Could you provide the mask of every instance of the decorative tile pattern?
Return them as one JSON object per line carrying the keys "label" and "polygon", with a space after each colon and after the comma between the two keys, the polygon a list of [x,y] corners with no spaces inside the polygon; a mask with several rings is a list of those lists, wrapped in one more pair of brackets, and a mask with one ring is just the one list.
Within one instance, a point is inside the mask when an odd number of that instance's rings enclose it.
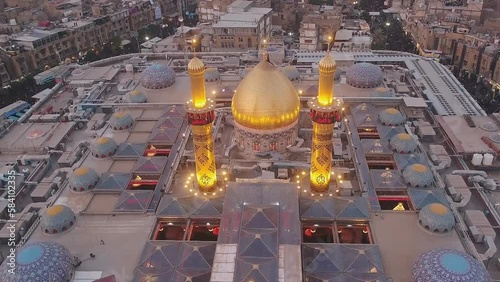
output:
{"label": "decorative tile pattern", "polygon": [[98,174],[91,168],[86,167],[82,167],[73,171],[69,178],[69,184],[70,188],[74,191],[80,192],[87,191],[91,190],[97,183],[99,179]]}
{"label": "decorative tile pattern", "polygon": [[481,282],[492,281],[487,271],[481,264],[468,254],[454,250],[433,250],[420,256],[412,267],[412,280],[415,282]]}
{"label": "decorative tile pattern", "polygon": [[134,118],[129,114],[123,111],[118,111],[113,114],[109,121],[109,124],[113,130],[118,131],[122,131],[130,129],[133,126],[134,122]]}
{"label": "decorative tile pattern", "polygon": [[68,230],[75,224],[76,220],[75,214],[73,212],[69,207],[62,205],[55,205],[43,211],[41,218],[40,225],[43,231],[47,234],[57,234],[62,233]]}
{"label": "decorative tile pattern", "polygon": [[168,87],[175,83],[175,73],[172,68],[165,65],[159,64],[154,64],[147,67],[142,73],[142,84],[145,88],[152,89],[160,89]]}
{"label": "decorative tile pattern", "polygon": [[405,118],[403,116],[400,111],[394,108],[389,108],[379,113],[379,119],[382,124],[382,125],[391,126],[395,126],[403,124],[405,122]]}
{"label": "decorative tile pattern", "polygon": [[422,208],[419,214],[419,224],[426,229],[432,232],[441,233],[445,233],[451,231],[455,223],[455,219],[450,209],[444,205],[439,203],[431,203]]}
{"label": "decorative tile pattern", "polygon": [[72,278],[74,270],[74,257],[63,245],[53,242],[38,242],[25,245],[21,249],[17,254],[17,262],[15,275],[8,273],[9,267],[4,263],[0,268],[0,282],[67,282]]}
{"label": "decorative tile pattern", "polygon": [[427,166],[420,164],[414,164],[407,167],[403,172],[403,177],[406,183],[414,187],[427,187],[433,184],[434,180],[433,175],[429,168]]}
{"label": "decorative tile pattern", "polygon": [[410,135],[406,133],[400,133],[396,135],[390,140],[390,144],[393,150],[397,152],[402,154],[409,153],[414,153],[417,148],[417,144],[414,138]]}
{"label": "decorative tile pattern", "polygon": [[348,69],[346,73],[347,83],[348,84],[354,87],[361,88],[373,88],[378,86],[382,83],[383,79],[383,73],[380,67],[377,66],[370,63],[359,63],[352,66]]}
{"label": "decorative tile pattern", "polygon": [[95,140],[91,146],[91,152],[94,157],[99,158],[107,158],[113,156],[116,151],[118,147],[114,140],[110,138],[106,137],[102,137],[96,140]]}

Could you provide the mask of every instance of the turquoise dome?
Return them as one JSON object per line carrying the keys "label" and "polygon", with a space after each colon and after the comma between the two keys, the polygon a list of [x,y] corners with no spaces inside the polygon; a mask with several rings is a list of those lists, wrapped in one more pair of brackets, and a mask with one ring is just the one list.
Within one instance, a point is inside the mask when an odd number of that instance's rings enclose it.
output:
{"label": "turquoise dome", "polygon": [[112,157],[116,151],[118,147],[114,140],[108,137],[100,137],[92,143],[91,148],[91,152],[94,157],[99,158],[105,158]]}
{"label": "turquoise dome", "polygon": [[428,187],[434,183],[433,175],[431,171],[427,166],[420,164],[414,164],[407,167],[403,172],[403,177],[406,183],[413,187]]}
{"label": "turquoise dome", "polygon": [[109,121],[110,126],[113,130],[118,131],[122,131],[130,129],[133,125],[134,123],[134,119],[130,114],[123,111],[118,111],[113,114]]}
{"label": "turquoise dome", "polygon": [[17,252],[16,270],[14,275],[9,273],[10,267],[4,263],[0,268],[0,282],[68,282],[73,278],[74,272],[74,257],[63,245],[53,242],[38,242],[25,245]]}
{"label": "turquoise dome", "polygon": [[490,276],[486,269],[476,260],[471,256],[465,253],[459,251],[443,249],[444,250],[433,250],[420,256],[412,267],[412,282],[484,282],[491,281]]}
{"label": "turquoise dome", "polygon": [[86,167],[82,167],[74,170],[71,174],[69,178],[69,184],[70,188],[74,191],[81,192],[88,191],[94,188],[98,181],[99,177],[97,173],[91,168]]}
{"label": "turquoise dome", "polygon": [[391,147],[395,152],[403,154],[408,153],[412,153],[416,151],[417,147],[417,143],[414,138],[410,135],[406,133],[399,133],[394,136],[390,139],[390,143]]}
{"label": "turquoise dome", "polygon": [[205,70],[204,77],[206,82],[214,82],[219,80],[220,79],[220,75],[219,71],[215,68],[208,68]]}
{"label": "turquoise dome", "polygon": [[389,126],[395,126],[402,125],[405,121],[405,119],[401,113],[401,112],[394,108],[389,108],[379,113],[379,119],[382,124],[382,125]]}
{"label": "turquoise dome", "polygon": [[452,230],[455,224],[455,220],[454,216],[452,212],[449,208],[442,204],[438,203],[432,203],[425,206],[420,210],[419,215],[419,224],[427,230],[437,233],[446,233]]}
{"label": "turquoise dome", "polygon": [[160,89],[168,87],[175,83],[175,74],[174,70],[170,67],[162,64],[155,63],[145,68],[142,74],[142,86],[149,89]]}
{"label": "turquoise dome", "polygon": [[373,90],[371,96],[374,97],[393,97],[393,95],[391,91],[388,88],[384,87],[377,87],[377,88]]}
{"label": "turquoise dome", "polygon": [[76,221],[76,217],[72,210],[68,207],[63,205],[54,205],[54,206],[47,208],[42,214],[40,222],[41,227],[44,233],[49,234],[57,234],[62,233],[68,230],[73,227]]}
{"label": "turquoise dome", "polygon": [[147,97],[141,91],[137,90],[132,90],[126,94],[126,98],[129,103],[144,103],[147,101]]}

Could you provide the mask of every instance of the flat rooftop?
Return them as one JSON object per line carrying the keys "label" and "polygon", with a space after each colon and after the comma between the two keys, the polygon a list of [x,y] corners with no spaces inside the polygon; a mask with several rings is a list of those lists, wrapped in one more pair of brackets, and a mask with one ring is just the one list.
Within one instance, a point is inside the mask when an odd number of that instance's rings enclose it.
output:
{"label": "flat rooftop", "polygon": [[435,234],[425,230],[418,225],[418,216],[416,212],[410,211],[397,212],[391,211],[383,211],[372,215],[371,219],[373,234],[382,254],[382,258],[387,276],[393,279],[393,281],[411,281],[411,270],[412,266],[416,260],[421,254],[434,249],[452,249],[462,251],[464,250],[458,235],[455,231],[445,234]]}

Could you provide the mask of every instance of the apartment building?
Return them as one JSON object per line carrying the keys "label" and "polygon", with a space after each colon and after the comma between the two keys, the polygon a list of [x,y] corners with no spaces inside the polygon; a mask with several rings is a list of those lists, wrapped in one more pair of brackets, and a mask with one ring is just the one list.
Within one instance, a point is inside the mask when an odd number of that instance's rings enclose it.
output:
{"label": "apartment building", "polygon": [[406,30],[411,33],[417,44],[417,48],[422,52],[426,50],[442,52],[443,55],[451,58],[453,50],[453,43],[464,38],[469,34],[470,30],[469,26],[458,21],[446,21],[446,19],[439,21],[435,21],[428,19],[419,19],[413,20],[411,19],[407,21]]}
{"label": "apartment building", "polygon": [[305,15],[301,23],[300,32],[300,50],[326,50],[331,39],[336,32],[340,29],[343,19],[340,7],[332,7],[321,10],[317,13]]}
{"label": "apartment building", "polygon": [[[462,17],[468,20],[474,20],[479,23],[481,19],[484,5],[483,0],[473,0],[461,1],[464,3],[461,5],[457,5],[457,1],[447,0],[442,1],[425,1],[425,15],[435,15],[439,17],[445,17],[450,14],[454,14],[458,16]],[[421,7],[422,3],[416,3],[420,1],[415,1],[415,5],[419,5]]]}
{"label": "apartment building", "polygon": [[96,45],[101,45],[110,40],[115,36],[126,38],[130,36],[130,31],[135,31],[149,24],[154,21],[154,7],[148,2],[144,2],[129,9],[124,9],[95,19],[68,21],[61,23],[55,28],[46,30],[37,28],[23,32],[11,35],[11,42],[14,46],[9,49],[6,55],[11,58],[2,60],[7,64],[10,76],[16,78],[33,71],[54,63],[63,61],[67,58],[75,59],[81,51],[89,50]]}
{"label": "apartment building", "polygon": [[498,59],[498,52],[500,48],[490,37],[482,35],[467,35],[464,39],[454,42],[454,48],[453,57],[451,62],[455,69],[461,71],[465,71],[479,75],[490,77],[497,82],[500,82],[500,80],[495,80],[500,78],[500,74],[495,71],[495,69]]}
{"label": "apartment building", "polygon": [[228,13],[223,15],[212,25],[213,31],[213,43],[212,50],[243,49],[257,49],[260,43],[266,43],[263,41],[270,37],[272,26],[272,9],[268,8],[254,7],[253,1],[237,1],[228,6]]}

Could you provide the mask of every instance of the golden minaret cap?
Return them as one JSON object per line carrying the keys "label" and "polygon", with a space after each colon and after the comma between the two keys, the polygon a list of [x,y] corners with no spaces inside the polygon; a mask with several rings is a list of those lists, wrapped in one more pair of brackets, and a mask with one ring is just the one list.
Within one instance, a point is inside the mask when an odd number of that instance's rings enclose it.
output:
{"label": "golden minaret cap", "polygon": [[322,58],[319,63],[318,67],[321,72],[326,73],[330,73],[335,72],[336,68],[336,63],[335,61],[329,52],[328,52],[325,57]]}
{"label": "golden minaret cap", "polygon": [[205,70],[205,66],[203,62],[198,58],[196,56],[192,58],[188,64],[188,72],[191,74],[198,74],[204,71]]}

